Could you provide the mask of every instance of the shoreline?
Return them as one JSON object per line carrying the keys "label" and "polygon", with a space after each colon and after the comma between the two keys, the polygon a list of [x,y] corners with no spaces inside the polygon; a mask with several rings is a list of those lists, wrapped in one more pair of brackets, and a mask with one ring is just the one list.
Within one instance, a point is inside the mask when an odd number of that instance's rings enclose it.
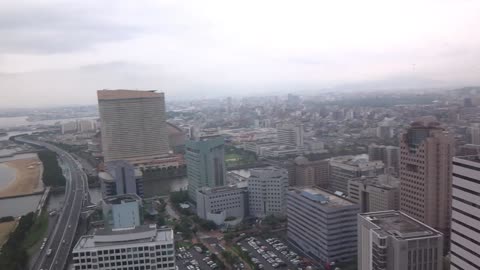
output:
{"label": "shoreline", "polygon": [[13,221],[12,221],[0,223],[0,248],[7,242],[10,234],[12,232],[16,229],[17,224],[18,220],[16,219]]}
{"label": "shoreline", "polygon": [[21,195],[25,195],[40,191],[44,189],[43,184],[41,180],[41,174],[43,170],[43,166],[37,156],[33,158],[28,158],[8,161],[1,163],[15,170],[16,172],[15,179],[9,183],[6,187],[0,189],[0,197],[9,197]]}

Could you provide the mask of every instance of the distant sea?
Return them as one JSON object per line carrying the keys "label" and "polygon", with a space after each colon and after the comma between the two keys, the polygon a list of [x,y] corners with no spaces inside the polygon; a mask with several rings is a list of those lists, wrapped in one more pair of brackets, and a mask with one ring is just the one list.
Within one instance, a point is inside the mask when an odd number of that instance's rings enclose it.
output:
{"label": "distant sea", "polygon": [[22,116],[20,117],[0,117],[0,129],[11,128],[26,126],[31,125],[36,125],[40,124],[47,125],[53,125],[58,122],[62,123],[72,121],[79,119],[84,119],[89,120],[98,118],[97,116],[93,117],[83,117],[77,118],[59,119],[50,120],[32,121],[33,122],[27,121],[28,117],[26,116]]}

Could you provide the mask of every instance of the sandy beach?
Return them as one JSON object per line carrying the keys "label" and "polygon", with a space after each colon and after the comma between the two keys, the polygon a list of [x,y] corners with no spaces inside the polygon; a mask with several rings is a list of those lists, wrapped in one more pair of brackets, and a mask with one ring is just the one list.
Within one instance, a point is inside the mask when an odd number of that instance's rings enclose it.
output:
{"label": "sandy beach", "polygon": [[2,163],[16,170],[16,174],[15,179],[4,188],[0,190],[0,197],[21,195],[25,194],[29,194],[43,189],[43,184],[40,180],[40,176],[42,165],[38,158],[30,158],[26,159],[22,159],[9,161]]}
{"label": "sandy beach", "polygon": [[0,223],[0,247],[5,243],[9,236],[10,232],[11,232],[15,229],[17,221],[13,221],[9,222],[6,222]]}

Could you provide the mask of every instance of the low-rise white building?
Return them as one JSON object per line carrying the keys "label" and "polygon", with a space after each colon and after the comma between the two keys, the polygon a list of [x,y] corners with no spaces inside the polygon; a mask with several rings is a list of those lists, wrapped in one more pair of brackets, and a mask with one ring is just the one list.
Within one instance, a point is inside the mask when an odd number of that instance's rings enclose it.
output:
{"label": "low-rise white building", "polygon": [[265,168],[250,169],[250,176],[248,179],[248,191],[249,215],[262,218],[269,215],[278,215],[276,216],[286,215],[286,193],[288,186],[288,173],[285,169],[274,167],[269,167]]}
{"label": "low-rise white building", "polygon": [[163,229],[157,229],[155,225],[141,226],[128,229],[106,230],[98,230],[95,235],[88,235],[80,237],[72,252],[73,262],[73,270],[89,269],[116,270],[120,269],[171,270],[175,270],[175,259],[174,236],[173,230],[169,228]]}
{"label": "low-rise white building", "polygon": [[235,218],[232,222],[239,222],[246,216],[246,212],[248,208],[247,192],[246,188],[240,188],[236,186],[222,186],[220,187],[209,188],[205,187],[197,190],[197,214],[200,218],[213,221],[218,225],[224,224],[226,220],[229,220]]}
{"label": "low-rise white building", "polygon": [[124,194],[115,196],[107,197],[102,200],[102,210],[105,223],[105,226],[111,228],[116,229],[125,228],[129,228],[141,225],[143,222],[143,207],[141,198],[135,194]]}

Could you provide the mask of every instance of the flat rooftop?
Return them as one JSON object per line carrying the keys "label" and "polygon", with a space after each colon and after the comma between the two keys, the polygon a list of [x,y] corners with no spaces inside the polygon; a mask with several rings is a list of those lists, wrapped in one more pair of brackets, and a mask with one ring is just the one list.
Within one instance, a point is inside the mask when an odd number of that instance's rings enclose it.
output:
{"label": "flat rooftop", "polygon": [[365,177],[355,178],[348,181],[350,181],[355,182],[370,186],[373,186],[384,189],[394,189],[399,188],[400,182],[398,178],[388,175],[377,175],[379,176]]}
{"label": "flat rooftop", "polygon": [[141,203],[141,199],[138,195],[134,194],[121,194],[123,195],[110,196],[103,199],[104,202],[108,204],[119,204],[126,203],[130,202],[137,201]]}
{"label": "flat rooftop", "polygon": [[320,188],[312,187],[304,187],[302,188],[293,188],[288,192],[294,192],[301,195],[306,198],[319,204],[324,205],[327,207],[343,207],[357,205],[351,201],[347,199],[334,194],[326,190]]}
{"label": "flat rooftop", "polygon": [[131,228],[113,230],[105,229],[98,230],[92,235],[82,236],[75,245],[74,250],[79,250],[93,248],[133,244],[153,242],[162,242],[169,243],[173,242],[174,235],[172,228],[157,229],[155,225],[144,225]]}
{"label": "flat rooftop", "polygon": [[163,93],[158,93],[154,92],[157,90],[148,90],[144,91],[134,90],[127,90],[120,89],[116,90],[99,90],[97,91],[97,95],[99,100],[109,100],[124,99],[145,98],[154,98],[163,97]]}
{"label": "flat rooftop", "polygon": [[[479,155],[475,155],[459,156],[454,157],[454,161],[459,161],[463,163],[477,163],[473,166],[480,166],[480,153]],[[465,162],[466,161],[468,162]]]}
{"label": "flat rooftop", "polygon": [[228,185],[226,186],[213,187],[211,188],[207,187],[199,189],[199,192],[203,194],[213,194],[226,192],[237,191],[241,190],[242,189],[235,185]]}
{"label": "flat rooftop", "polygon": [[398,239],[409,239],[426,237],[439,236],[443,235],[438,231],[424,224],[399,211],[391,210],[389,211],[385,211],[368,213],[360,214],[364,219],[378,227],[374,230],[379,234],[385,236],[390,236],[394,237]]}
{"label": "flat rooftop", "polygon": [[368,156],[369,155],[364,154],[360,154],[362,155],[358,155],[352,156],[354,155],[341,156],[330,158],[330,162],[335,163],[335,167],[336,166],[355,167],[362,169],[371,168],[380,168],[384,166],[384,165],[382,161],[369,161]]}

